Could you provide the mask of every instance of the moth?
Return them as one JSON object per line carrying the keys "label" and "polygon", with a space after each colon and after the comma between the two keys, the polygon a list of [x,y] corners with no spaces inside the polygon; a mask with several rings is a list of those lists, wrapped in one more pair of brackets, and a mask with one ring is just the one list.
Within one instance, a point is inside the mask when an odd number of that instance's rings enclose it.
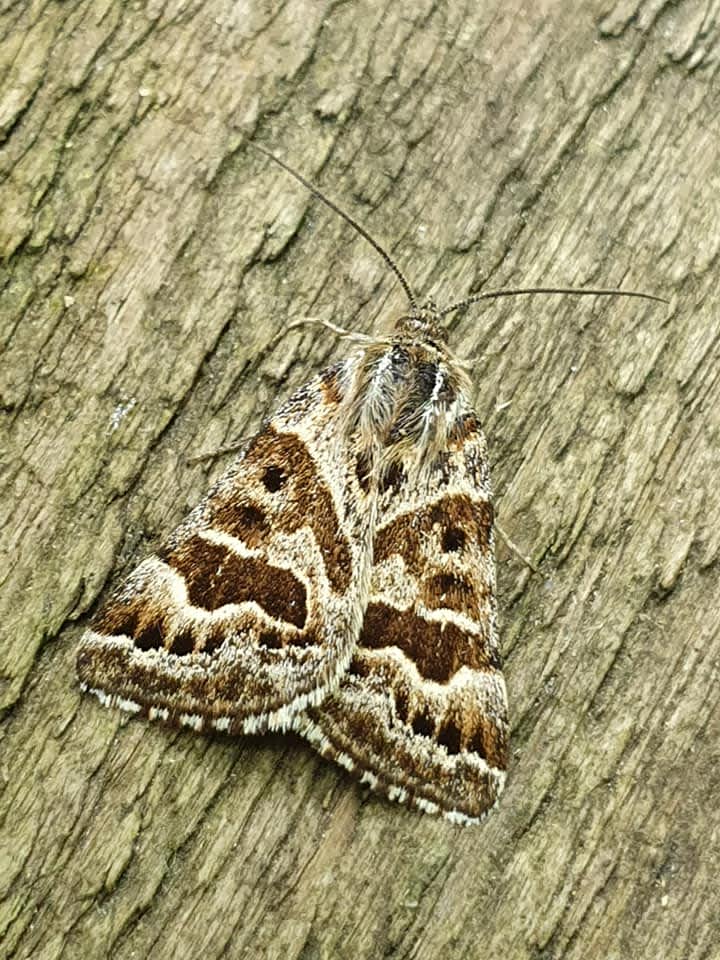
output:
{"label": "moth", "polygon": [[448,313],[477,300],[545,289],[482,292],[441,311],[431,303],[421,308],[398,266],[364,229],[285,162],[259,147],[357,230],[378,251],[403,286],[410,307],[389,336],[368,337],[343,360],[326,369],[290,397],[251,440],[223,476],[156,554],[144,560],[98,611],[80,643],[76,664],[81,686],[105,704],[191,728],[236,734],[291,730],[386,797],[463,824],[479,821],[503,790],[508,763],[509,730],[506,692],[498,643],[493,510],[486,440],[469,400],[470,380],[450,349],[442,320]]}

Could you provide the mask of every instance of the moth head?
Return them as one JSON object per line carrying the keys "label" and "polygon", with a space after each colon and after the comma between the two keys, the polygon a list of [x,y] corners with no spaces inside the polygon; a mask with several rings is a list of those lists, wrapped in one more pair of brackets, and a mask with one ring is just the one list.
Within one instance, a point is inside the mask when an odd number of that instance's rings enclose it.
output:
{"label": "moth head", "polygon": [[420,308],[412,309],[410,313],[401,317],[396,324],[396,333],[404,337],[423,342],[447,344],[448,340],[448,333],[442,323],[442,315],[434,301],[429,300]]}

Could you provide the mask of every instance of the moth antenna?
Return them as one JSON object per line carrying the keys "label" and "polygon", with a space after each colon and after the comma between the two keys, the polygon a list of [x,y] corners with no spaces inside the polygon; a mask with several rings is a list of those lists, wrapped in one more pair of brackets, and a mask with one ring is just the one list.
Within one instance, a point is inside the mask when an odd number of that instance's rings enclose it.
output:
{"label": "moth antenna", "polygon": [[478,301],[522,295],[549,294],[557,294],[587,296],[616,296],[640,298],[666,304],[671,302],[665,298],[640,291],[633,291],[611,288],[539,287],[532,287],[528,288],[512,288],[481,292],[457,302],[439,312],[439,317],[442,318],[455,311]]}
{"label": "moth antenna", "polygon": [[379,254],[398,279],[404,290],[413,313],[418,313],[417,301],[406,279],[395,262],[376,240],[357,222],[334,202],[325,195],[301,174],[277,156],[258,144],[251,141],[253,147],[274,161],[309,190],[316,197],[353,227]]}

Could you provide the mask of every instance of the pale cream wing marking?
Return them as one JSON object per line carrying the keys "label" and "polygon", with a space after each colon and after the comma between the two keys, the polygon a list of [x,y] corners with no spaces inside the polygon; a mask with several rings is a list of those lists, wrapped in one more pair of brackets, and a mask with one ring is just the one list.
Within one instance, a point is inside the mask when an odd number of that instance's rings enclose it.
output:
{"label": "pale cream wing marking", "polygon": [[294,395],[276,414],[159,552],[143,562],[99,612],[81,642],[76,666],[83,686],[105,702],[202,729],[207,726],[232,732],[288,728],[294,711],[319,701],[347,667],[358,636],[366,603],[371,532],[374,501],[357,478],[355,461],[337,431],[338,415],[353,374],[353,359],[326,371]]}
{"label": "pale cream wing marking", "polygon": [[297,716],[295,727],[324,754],[357,774],[372,787],[393,799],[461,821],[478,821],[494,803],[503,787],[508,759],[507,698],[498,649],[492,509],[484,438],[474,422],[456,448],[441,456],[423,482],[413,485],[399,478],[380,496],[369,602],[356,652],[342,684],[319,705]]}

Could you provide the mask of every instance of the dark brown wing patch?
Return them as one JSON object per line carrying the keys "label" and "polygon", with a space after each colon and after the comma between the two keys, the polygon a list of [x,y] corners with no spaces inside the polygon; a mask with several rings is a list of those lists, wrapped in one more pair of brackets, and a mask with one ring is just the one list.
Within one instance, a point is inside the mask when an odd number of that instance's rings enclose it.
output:
{"label": "dark brown wing patch", "polygon": [[218,729],[250,732],[288,727],[294,711],[319,700],[346,667],[355,644],[367,598],[367,569],[370,553],[367,497],[337,441],[336,410],[343,397],[342,378],[352,361],[322,375],[289,400],[155,557],[145,560],[100,611],[82,641],[77,663],[81,682],[105,701],[200,728],[209,722]]}
{"label": "dark brown wing patch", "polygon": [[224,545],[217,545],[196,534],[165,555],[165,562],[184,579],[190,605],[213,611],[230,604],[239,604],[249,601],[255,601],[272,617],[302,629],[305,625],[307,617],[306,588],[290,571],[270,564],[259,558],[240,556]]}
{"label": "dark brown wing patch", "polygon": [[348,671],[338,689],[317,706],[298,716],[295,727],[324,753],[391,798],[462,821],[479,819],[492,806],[503,787],[508,760],[508,728],[506,695],[497,641],[493,543],[493,514],[487,486],[487,467],[484,444],[475,420],[466,416],[456,430],[457,448],[440,457],[436,480],[387,492],[378,521],[370,596],[358,645]]}
{"label": "dark brown wing patch", "polygon": [[413,663],[420,677],[445,685],[462,666],[477,670],[497,669],[497,659],[493,654],[485,637],[461,629],[452,623],[429,621],[413,612],[399,610],[385,603],[371,602],[367,608],[359,643],[359,647],[371,650],[382,650],[394,647],[401,651],[408,662]]}
{"label": "dark brown wing patch", "polygon": [[[335,593],[347,591],[351,570],[350,547],[339,520],[330,490],[306,444],[295,434],[281,434],[270,427],[253,440],[244,457],[241,481],[235,484],[230,497],[224,489],[219,497],[211,497],[208,503],[206,522],[208,526],[242,540],[249,547],[256,547],[281,534],[291,534],[304,526],[309,526],[322,554],[327,576]],[[253,500],[248,498],[248,486],[254,483],[259,488]]]}

